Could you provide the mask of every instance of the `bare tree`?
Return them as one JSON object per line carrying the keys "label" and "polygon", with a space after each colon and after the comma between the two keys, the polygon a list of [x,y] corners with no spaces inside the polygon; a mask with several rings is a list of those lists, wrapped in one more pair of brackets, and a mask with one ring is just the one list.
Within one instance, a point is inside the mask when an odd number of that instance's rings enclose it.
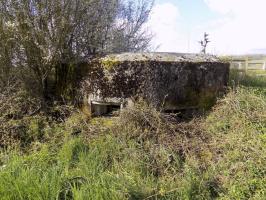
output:
{"label": "bare tree", "polygon": [[[71,75],[74,71],[77,63],[83,60],[87,60],[95,55],[109,52],[142,51],[148,49],[151,36],[144,28],[153,5],[153,0],[45,0],[0,0],[0,66],[1,74],[9,74],[11,69],[15,69],[20,72],[20,77],[28,88],[32,89],[45,100],[49,98],[49,93],[56,87],[57,93],[64,96],[68,89],[68,83],[71,82]],[[49,84],[51,78],[55,80],[55,86]],[[0,81],[3,82],[1,76]]]}
{"label": "bare tree", "polygon": [[132,52],[143,51],[148,49],[153,35],[146,30],[143,25],[147,22],[151,10],[153,6],[153,1],[141,0],[130,0],[120,4],[118,16],[116,20],[118,21],[113,28],[112,35],[111,34],[112,40],[112,44],[109,46],[110,50],[108,51],[121,52],[125,52],[127,51]]}
{"label": "bare tree", "polygon": [[202,50],[201,49],[201,53],[206,54],[206,51],[208,43],[210,43],[210,41],[208,37],[209,37],[209,34],[205,33],[204,34],[204,39],[200,41],[199,42],[201,46]]}

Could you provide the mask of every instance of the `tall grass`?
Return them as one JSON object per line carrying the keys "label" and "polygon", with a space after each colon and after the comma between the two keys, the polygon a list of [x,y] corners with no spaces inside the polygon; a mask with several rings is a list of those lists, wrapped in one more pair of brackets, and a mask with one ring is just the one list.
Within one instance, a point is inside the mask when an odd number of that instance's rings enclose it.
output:
{"label": "tall grass", "polygon": [[[52,124],[45,123],[45,128],[41,138],[36,137],[31,140],[27,151],[19,145],[15,148],[2,150],[0,154],[0,199],[10,200],[39,199],[90,199],[94,200],[131,199],[181,199],[266,199],[266,193],[266,95],[266,89],[247,80],[238,83],[251,86],[239,86],[235,84],[225,97],[219,101],[207,116],[187,122],[176,123],[171,120],[165,118],[153,108],[143,103],[137,104],[135,108],[130,108],[121,113],[120,119],[95,119],[87,123],[79,113],[74,113],[64,122]],[[39,129],[38,120],[32,120],[26,132],[32,136],[34,131]]]}
{"label": "tall grass", "polygon": [[164,199],[203,199],[210,198],[211,194],[206,187],[209,183],[208,178],[201,177],[202,173],[199,169],[193,158],[192,158],[182,165],[178,159],[170,160],[172,152],[163,147],[158,147],[150,152],[139,145],[136,141],[133,140],[126,142],[110,135],[95,139],[88,144],[78,138],[74,138],[65,143],[56,153],[50,152],[48,146],[43,146],[41,150],[37,152],[33,152],[29,155],[20,155],[14,152],[5,155],[7,160],[3,161],[0,173],[0,194],[2,199],[91,199],[153,199],[157,198]]}
{"label": "tall grass", "polygon": [[240,71],[236,69],[231,69],[230,76],[230,84],[233,86],[243,86],[257,88],[266,88],[266,74],[258,74],[255,72],[250,71],[248,72]]}
{"label": "tall grass", "polygon": [[208,117],[205,124],[207,128],[213,135],[213,140],[212,144],[216,150],[217,162],[213,165],[222,185],[225,190],[221,195],[221,199],[264,199],[266,196],[266,171],[265,167],[266,161],[266,136],[266,104],[265,87],[264,91],[247,88],[238,88],[237,90],[228,94],[226,98],[221,101],[214,109],[214,110]]}

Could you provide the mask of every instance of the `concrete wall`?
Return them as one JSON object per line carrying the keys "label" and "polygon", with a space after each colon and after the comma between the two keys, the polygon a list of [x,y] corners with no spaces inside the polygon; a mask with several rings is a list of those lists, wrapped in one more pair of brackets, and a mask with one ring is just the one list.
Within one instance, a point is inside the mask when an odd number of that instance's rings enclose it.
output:
{"label": "concrete wall", "polygon": [[99,100],[105,103],[105,99],[119,99],[120,101],[123,99],[135,99],[142,98],[157,107],[162,107],[166,110],[175,110],[194,107],[203,108],[208,108],[215,103],[216,97],[224,93],[226,89],[229,77],[229,64],[217,61],[206,61],[202,60],[198,62],[189,60],[176,61],[154,60],[125,60],[121,61],[117,60],[106,60],[96,59],[88,65],[89,71],[88,75],[86,79],[87,85],[87,92],[93,96],[97,97],[98,102]]}

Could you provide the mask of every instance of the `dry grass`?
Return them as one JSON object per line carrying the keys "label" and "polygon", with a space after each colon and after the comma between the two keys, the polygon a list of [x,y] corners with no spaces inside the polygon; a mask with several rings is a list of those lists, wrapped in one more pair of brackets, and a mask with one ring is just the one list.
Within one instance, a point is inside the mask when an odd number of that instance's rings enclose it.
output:
{"label": "dry grass", "polygon": [[18,142],[23,142],[24,147],[16,150],[7,149],[0,153],[0,194],[3,199],[115,199],[230,199],[265,199],[266,173],[265,169],[266,159],[266,140],[265,136],[266,130],[266,97],[265,88],[259,87],[239,87],[234,85],[225,97],[219,101],[207,115],[187,120],[176,119],[174,115],[166,116],[142,101],[131,107],[124,109],[119,118],[96,118],[89,121],[80,113],[66,107],[57,107],[47,115],[37,115],[24,117],[20,119],[11,118],[7,120],[1,115],[2,119],[6,120],[4,125],[0,125],[1,129],[11,123],[13,128],[22,124],[25,128],[18,128],[17,133],[7,130],[13,135],[17,135]]}

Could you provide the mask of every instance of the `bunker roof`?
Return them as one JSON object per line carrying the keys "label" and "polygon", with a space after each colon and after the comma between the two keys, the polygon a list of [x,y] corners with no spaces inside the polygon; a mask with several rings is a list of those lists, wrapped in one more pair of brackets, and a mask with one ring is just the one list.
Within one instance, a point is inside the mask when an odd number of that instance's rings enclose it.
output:
{"label": "bunker roof", "polygon": [[122,62],[127,61],[148,61],[177,62],[221,62],[218,58],[212,55],[196,54],[176,53],[164,53],[157,52],[155,53],[130,53],[110,54],[105,56],[100,60],[106,61],[110,60],[114,61],[118,61]]}

